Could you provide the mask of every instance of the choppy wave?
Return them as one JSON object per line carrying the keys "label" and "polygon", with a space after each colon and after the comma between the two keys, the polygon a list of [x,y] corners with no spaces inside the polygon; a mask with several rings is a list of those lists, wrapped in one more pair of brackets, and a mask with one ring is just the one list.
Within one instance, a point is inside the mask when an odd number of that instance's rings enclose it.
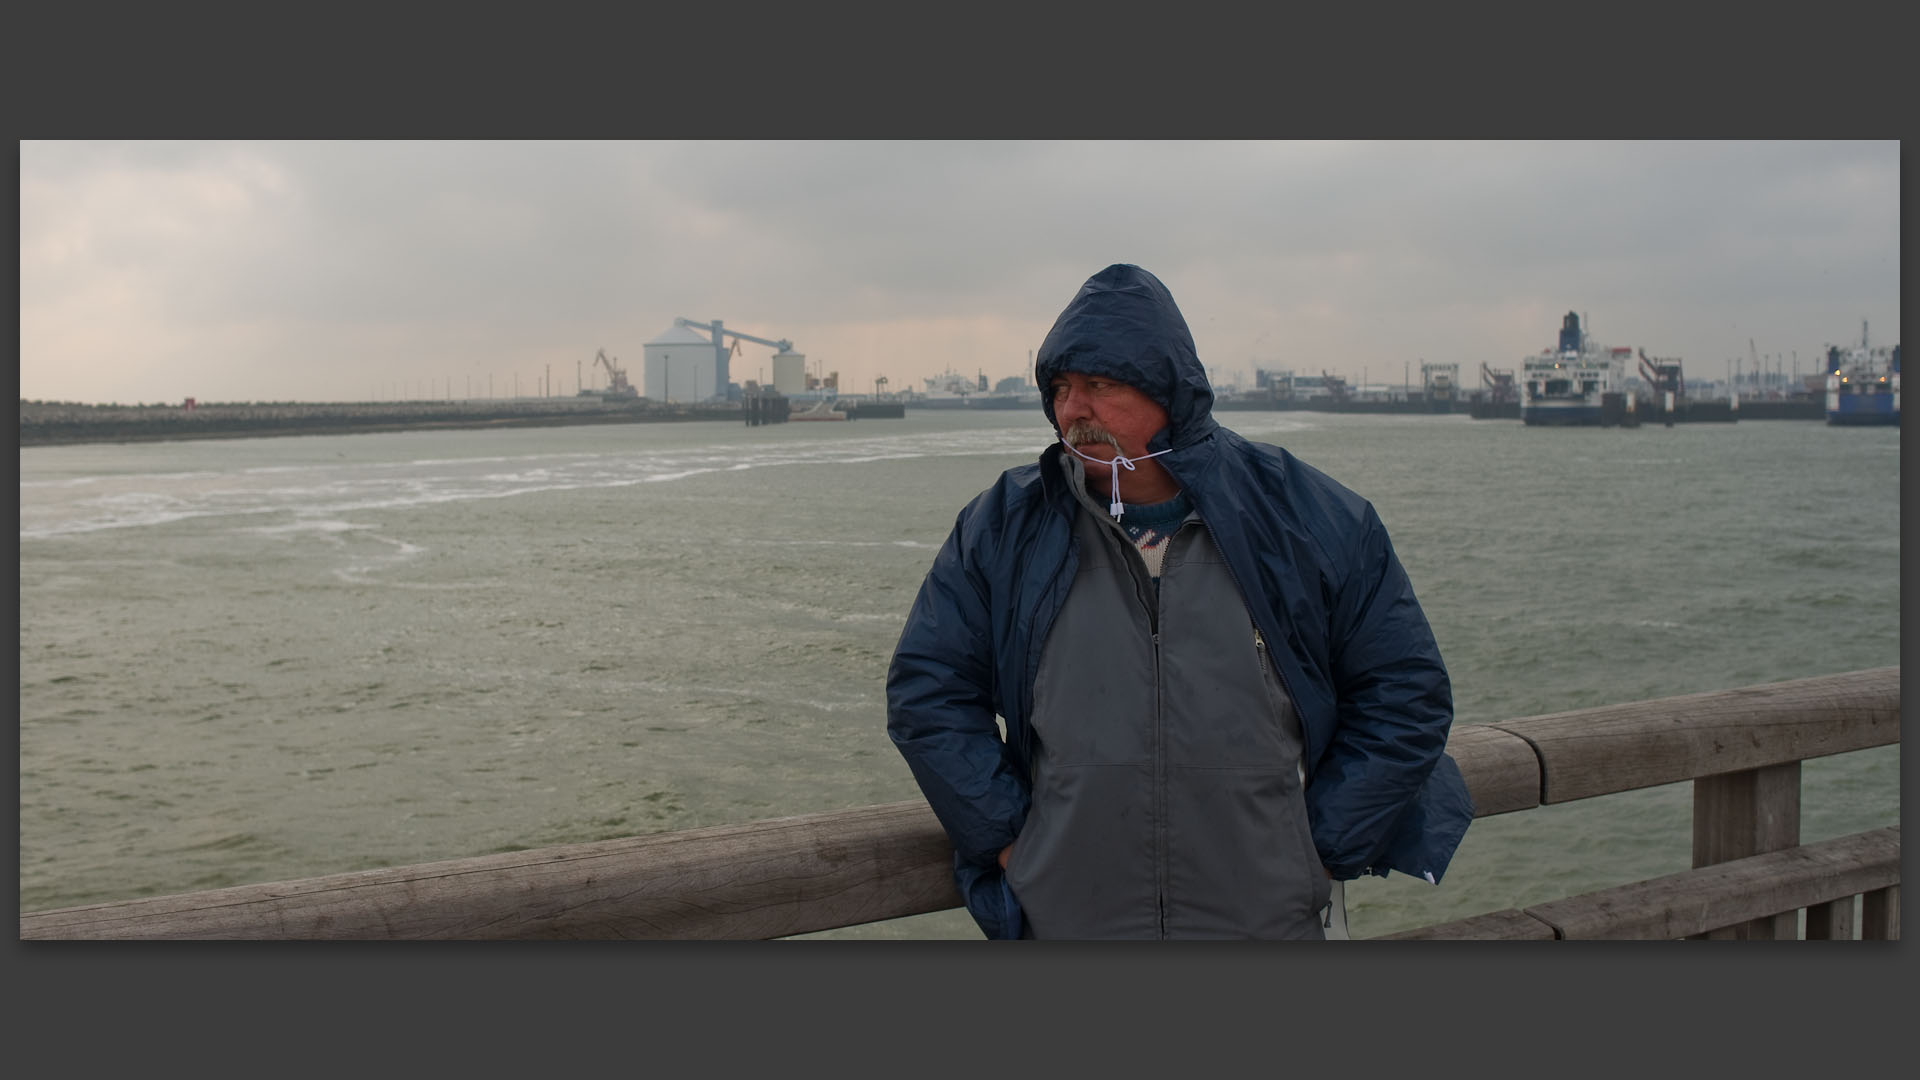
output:
{"label": "choppy wave", "polygon": [[786,466],[852,464],[901,459],[1033,453],[1043,441],[1027,430],[984,429],[770,444],[727,442],[673,449],[414,458],[383,462],[309,462],[251,466],[225,471],[177,471],[129,475],[21,479],[21,540],[43,540],[110,529],[142,528],[206,517],[291,514],[303,518],[328,519],[347,513],[471,500],[511,498],[547,492],[669,483],[698,476]]}

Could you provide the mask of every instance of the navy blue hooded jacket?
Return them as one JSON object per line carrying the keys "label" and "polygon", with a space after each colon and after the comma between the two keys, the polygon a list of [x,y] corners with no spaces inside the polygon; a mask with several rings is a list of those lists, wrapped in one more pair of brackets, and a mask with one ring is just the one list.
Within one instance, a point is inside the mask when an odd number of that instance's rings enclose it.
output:
{"label": "navy blue hooded jacket", "polygon": [[[1063,371],[1111,377],[1139,389],[1167,410],[1170,424],[1149,442],[1205,522],[1272,654],[1302,723],[1307,773],[1306,801],[1313,838],[1323,863],[1338,880],[1396,870],[1438,882],[1474,814],[1460,771],[1444,750],[1453,715],[1449,680],[1424,614],[1371,504],[1279,447],[1251,442],[1218,425],[1211,415],[1212,393],[1184,320],[1165,286],[1139,266],[1114,265],[1089,279],[1051,328],[1037,356],[1035,380],[1043,389]],[[1030,714],[1034,676],[1049,627],[1074,579],[1078,556],[1070,522],[1078,510],[1057,443],[1032,464],[1009,470],[960,512],[910,611],[888,673],[888,730],[953,844],[958,891],[988,938],[1020,936],[1019,904],[1003,881],[996,857],[1021,831],[1029,804]],[[1053,422],[1051,395],[1043,394],[1044,410]]]}

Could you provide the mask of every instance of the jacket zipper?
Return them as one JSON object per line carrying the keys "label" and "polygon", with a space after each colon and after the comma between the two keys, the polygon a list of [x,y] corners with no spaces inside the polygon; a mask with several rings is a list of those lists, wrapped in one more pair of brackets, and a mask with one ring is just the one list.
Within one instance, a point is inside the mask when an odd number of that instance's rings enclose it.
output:
{"label": "jacket zipper", "polygon": [[[1150,574],[1146,576],[1144,560],[1135,549],[1133,553],[1140,572],[1147,577],[1149,611],[1151,622],[1155,679],[1155,816],[1156,892],[1159,938],[1168,939],[1167,879],[1169,871],[1168,841],[1166,836],[1168,809],[1167,796],[1168,776],[1162,639],[1158,627],[1158,591],[1154,589]],[[1160,587],[1164,588],[1172,569],[1178,564],[1175,549],[1192,526],[1183,521],[1166,540],[1161,562]]]}
{"label": "jacket zipper", "polygon": [[[1148,613],[1154,669],[1154,835],[1156,902],[1156,917],[1159,939],[1167,938],[1166,880],[1167,876],[1167,786],[1164,676],[1161,638],[1158,625],[1158,593],[1143,557],[1124,535],[1122,541],[1129,550],[1137,584],[1143,580],[1145,587],[1141,594]],[[1167,541],[1169,550],[1162,555],[1162,581],[1170,567],[1168,558],[1173,541],[1170,537]]]}
{"label": "jacket zipper", "polygon": [[[1301,709],[1301,699],[1294,690],[1284,668],[1275,660],[1274,669],[1300,720],[1303,762],[1314,760],[1315,749],[1311,743],[1312,729],[1307,717]],[[1251,615],[1255,606],[1252,599],[1255,595],[1246,588],[1233,562],[1222,550],[1222,564]],[[1180,456],[1176,454],[1164,459],[1164,466],[1183,491],[1193,491],[1192,487],[1179,474],[1176,458]],[[1205,521],[1206,512],[1196,499],[1193,505]],[[1260,630],[1257,616],[1254,621],[1256,631]]]}
{"label": "jacket zipper", "polygon": [[1167,939],[1167,909],[1166,894],[1167,860],[1166,821],[1167,810],[1166,789],[1166,740],[1163,704],[1161,642],[1157,628],[1152,635],[1155,676],[1155,772],[1154,797],[1155,801],[1154,826],[1157,924],[1160,938]]}
{"label": "jacket zipper", "polygon": [[[1285,667],[1272,657],[1263,632],[1247,598],[1253,595],[1246,590],[1231,560],[1222,550],[1222,563],[1253,619],[1256,644],[1263,662],[1271,662],[1274,674],[1278,677],[1299,722],[1301,743],[1300,776],[1301,776],[1303,809],[1307,809],[1309,832],[1311,838],[1312,820],[1311,810],[1306,808],[1307,764],[1315,759],[1312,726],[1288,677]],[[1361,874],[1372,874],[1372,867],[1367,867]]]}
{"label": "jacket zipper", "polygon": [[[1159,939],[1167,938],[1167,903],[1166,899],[1167,855],[1166,823],[1167,805],[1166,733],[1164,722],[1164,675],[1161,639],[1158,623],[1158,592],[1142,555],[1127,535],[1116,528],[1116,540],[1124,550],[1136,588],[1136,594],[1144,608],[1149,624],[1153,669],[1154,707],[1154,771],[1152,820],[1156,901],[1156,921]],[[1171,563],[1170,557],[1174,538],[1168,537],[1168,551],[1163,553],[1161,578],[1163,582]]]}
{"label": "jacket zipper", "polygon": [[1303,763],[1314,759],[1311,726],[1301,708],[1301,700],[1295,692],[1287,675],[1286,668],[1270,655],[1271,651],[1251,605],[1246,598],[1253,595],[1246,590],[1231,561],[1222,553],[1222,564],[1226,569],[1244,603],[1248,603],[1249,613],[1253,620],[1256,645],[1264,662],[1270,662],[1300,721]]}

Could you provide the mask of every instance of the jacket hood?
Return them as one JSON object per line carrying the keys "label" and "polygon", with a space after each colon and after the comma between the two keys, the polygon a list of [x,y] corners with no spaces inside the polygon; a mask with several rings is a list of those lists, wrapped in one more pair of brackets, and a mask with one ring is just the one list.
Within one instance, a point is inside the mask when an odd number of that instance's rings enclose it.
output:
{"label": "jacket hood", "polygon": [[1050,423],[1058,430],[1048,385],[1055,376],[1068,371],[1117,379],[1144,392],[1169,413],[1169,427],[1148,444],[1151,450],[1186,447],[1208,436],[1217,425],[1211,416],[1212,392],[1185,320],[1166,287],[1152,273],[1132,264],[1113,264],[1088,279],[1048,332],[1036,356],[1035,383],[1041,388],[1043,408]]}

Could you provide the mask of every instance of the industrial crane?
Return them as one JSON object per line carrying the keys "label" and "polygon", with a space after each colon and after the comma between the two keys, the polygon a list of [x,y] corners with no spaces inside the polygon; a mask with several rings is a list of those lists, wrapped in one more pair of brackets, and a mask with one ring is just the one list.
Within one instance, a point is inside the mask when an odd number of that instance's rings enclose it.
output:
{"label": "industrial crane", "polygon": [[1642,348],[1638,348],[1640,375],[1649,385],[1650,390],[1658,394],[1663,394],[1664,409],[1669,413],[1675,410],[1677,397],[1683,397],[1685,392],[1685,381],[1682,362],[1678,359],[1649,358]]}
{"label": "industrial crane", "polygon": [[1514,384],[1514,372],[1510,369],[1493,369],[1483,360],[1481,366],[1482,384],[1489,393],[1489,400],[1496,403],[1514,403],[1518,401],[1518,394]]}
{"label": "industrial crane", "polygon": [[724,334],[740,340],[745,340],[773,347],[782,352],[792,352],[792,342],[787,340],[770,340],[732,330],[724,329],[722,321],[717,319],[710,323],[700,323],[682,317],[675,320],[676,325],[706,331],[712,334],[716,344],[721,344],[720,337]]}
{"label": "industrial crane", "polygon": [[608,399],[623,398],[638,398],[638,391],[628,380],[625,369],[618,366],[601,348],[596,352],[596,362],[606,367],[609,373],[610,387],[604,397]]}
{"label": "industrial crane", "polygon": [[790,353],[794,350],[790,340],[772,340],[725,329],[722,320],[716,319],[709,323],[698,322],[682,317],[676,317],[674,325],[708,332],[715,347],[716,361],[716,396],[725,396],[730,382],[729,360],[734,349],[729,349],[722,336],[732,336],[735,340],[735,350],[740,339],[773,347],[780,353]]}

